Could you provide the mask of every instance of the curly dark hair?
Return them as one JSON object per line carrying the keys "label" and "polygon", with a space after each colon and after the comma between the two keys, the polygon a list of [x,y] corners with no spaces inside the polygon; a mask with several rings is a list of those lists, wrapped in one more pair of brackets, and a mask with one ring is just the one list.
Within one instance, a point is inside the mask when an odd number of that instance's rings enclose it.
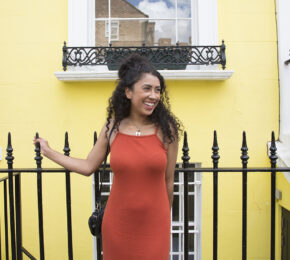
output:
{"label": "curly dark hair", "polygon": [[173,142],[176,137],[179,141],[179,133],[182,133],[181,122],[171,113],[168,94],[167,95],[166,87],[163,76],[150,64],[146,58],[137,54],[131,54],[121,65],[118,72],[118,83],[109,101],[109,105],[107,109],[106,135],[108,132],[111,119],[114,119],[113,129],[125,118],[129,116],[130,112],[131,101],[125,96],[125,88],[127,87],[132,90],[135,83],[141,78],[144,73],[149,73],[155,76],[159,79],[161,88],[160,95],[160,100],[157,105],[152,114],[148,117],[151,122],[160,127],[164,137],[164,142]]}

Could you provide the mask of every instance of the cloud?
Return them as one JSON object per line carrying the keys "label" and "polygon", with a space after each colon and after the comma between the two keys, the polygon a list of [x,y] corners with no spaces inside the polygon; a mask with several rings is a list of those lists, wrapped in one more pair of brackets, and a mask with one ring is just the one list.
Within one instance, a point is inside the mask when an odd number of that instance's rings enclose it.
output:
{"label": "cloud", "polygon": [[[176,41],[176,29],[175,20],[154,20],[154,18],[166,18],[175,19],[175,4],[174,0],[168,0],[172,2],[161,1],[151,2],[147,0],[142,0],[137,6],[137,8],[147,15],[155,22],[155,43],[157,43],[159,38],[171,38],[173,45]],[[190,21],[180,20],[178,22],[178,41],[183,42],[188,42],[191,34]],[[187,0],[182,0],[180,5],[178,5],[177,13],[179,18],[186,18],[190,17],[190,2]]]}

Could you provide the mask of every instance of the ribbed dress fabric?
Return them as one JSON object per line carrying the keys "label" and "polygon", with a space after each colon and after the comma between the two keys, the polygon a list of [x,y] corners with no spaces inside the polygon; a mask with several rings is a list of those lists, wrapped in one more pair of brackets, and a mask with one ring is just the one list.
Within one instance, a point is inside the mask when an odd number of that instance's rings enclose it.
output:
{"label": "ribbed dress fabric", "polygon": [[168,260],[170,247],[170,210],[165,180],[165,174],[167,162],[167,153],[162,143],[156,134],[140,136],[133,136],[118,132],[111,146],[111,167],[114,174],[112,188],[107,203],[104,215],[102,227],[103,260]]}

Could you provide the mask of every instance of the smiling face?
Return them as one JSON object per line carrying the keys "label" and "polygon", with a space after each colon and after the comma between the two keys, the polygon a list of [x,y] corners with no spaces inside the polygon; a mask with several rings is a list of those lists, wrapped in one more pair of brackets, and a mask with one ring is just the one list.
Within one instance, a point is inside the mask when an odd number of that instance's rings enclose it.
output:
{"label": "smiling face", "polygon": [[140,116],[147,116],[151,115],[160,100],[161,88],[159,78],[149,73],[146,73],[133,85],[132,90],[128,88],[125,89],[125,93],[127,97],[131,102],[131,108],[130,112]]}

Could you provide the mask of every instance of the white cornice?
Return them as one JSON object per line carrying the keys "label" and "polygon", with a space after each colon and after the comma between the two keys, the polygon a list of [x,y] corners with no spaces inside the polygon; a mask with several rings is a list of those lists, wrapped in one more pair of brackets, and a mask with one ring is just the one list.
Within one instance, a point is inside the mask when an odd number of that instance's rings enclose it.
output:
{"label": "white cornice", "polygon": [[[232,75],[234,71],[230,70],[162,70],[158,72],[160,72],[165,79],[170,80],[224,80],[229,79]],[[99,72],[93,71],[62,71],[54,73],[57,78],[61,81],[92,81],[117,80],[117,71],[97,71]]]}

